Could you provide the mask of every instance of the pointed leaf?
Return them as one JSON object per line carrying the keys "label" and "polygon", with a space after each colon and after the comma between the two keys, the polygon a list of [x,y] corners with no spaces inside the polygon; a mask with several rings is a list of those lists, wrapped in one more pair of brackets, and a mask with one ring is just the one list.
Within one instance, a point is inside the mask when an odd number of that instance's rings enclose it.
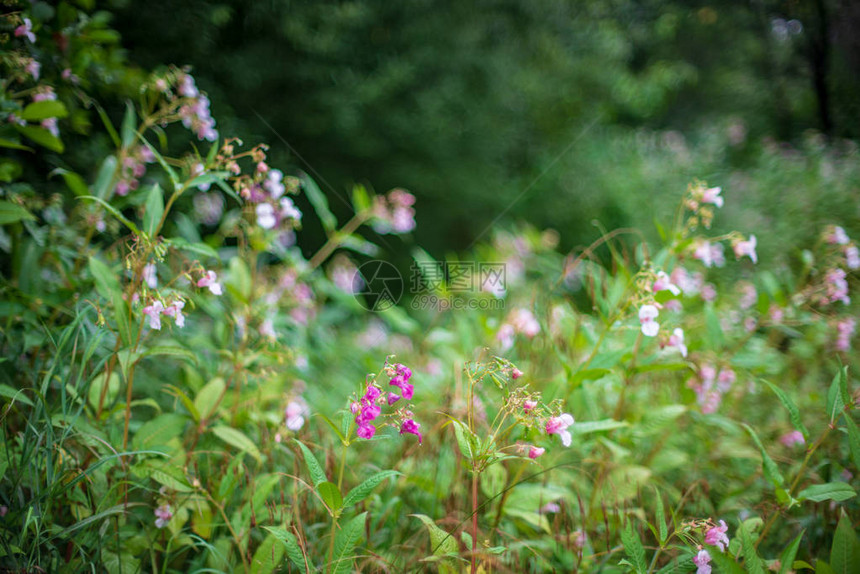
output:
{"label": "pointed leaf", "polygon": [[361,537],[365,525],[367,512],[363,512],[345,524],[335,538],[334,551],[332,557],[332,573],[337,574],[345,573],[351,571],[353,562],[353,550]]}
{"label": "pointed leaf", "polygon": [[53,135],[46,128],[31,126],[23,126],[15,125],[17,131],[34,142],[52,151],[59,153],[64,152],[64,146],[61,140]]}
{"label": "pointed leaf", "polygon": [[37,122],[51,118],[64,118],[68,116],[68,111],[65,105],[61,102],[57,100],[43,100],[27,105],[20,115],[22,119],[33,122]]}
{"label": "pointed leaf", "polygon": [[343,504],[342,496],[338,488],[333,482],[323,481],[315,487],[323,501],[333,514],[335,514],[342,508]]}
{"label": "pointed leaf", "polygon": [[126,109],[122,123],[121,128],[122,147],[127,148],[134,142],[136,133],[136,116],[134,108],[131,102],[126,102]]}
{"label": "pointed leaf", "polygon": [[768,454],[756,433],[749,425],[743,423],[742,425],[748,432],[753,439],[760,451],[762,458],[764,476],[768,480],[776,487],[780,486],[784,483],[784,479],[780,472],[778,467]]}
{"label": "pointed leaf", "polygon": [[780,567],[779,574],[788,574],[791,570],[802,538],[805,531],[802,531],[785,549],[780,556]]}
{"label": "pointed leaf", "polygon": [[24,207],[14,203],[0,200],[0,225],[5,225],[23,220],[35,220],[36,218]]}
{"label": "pointed leaf", "polygon": [[833,539],[830,556],[830,566],[836,574],[849,574],[856,573],[860,563],[860,542],[846,514],[843,512],[839,520]]}
{"label": "pointed leaf", "polygon": [[304,555],[295,535],[284,528],[279,528],[264,526],[262,528],[267,531],[277,539],[283,543],[287,556],[294,565],[303,571],[306,571],[306,567]]}
{"label": "pointed leaf", "polygon": [[667,540],[668,534],[662,498],[658,489],[655,486],[656,504],[656,518],[660,545],[663,546]]}
{"label": "pointed leaf", "polygon": [[421,514],[411,514],[415,517],[422,521],[429,531],[432,553],[437,556],[446,555],[456,555],[459,550],[456,539],[449,535],[449,533],[442,529],[428,516]]}
{"label": "pointed leaf", "polygon": [[803,490],[798,494],[798,498],[802,500],[807,500],[815,502],[821,502],[827,500],[833,500],[838,502],[848,500],[855,497],[856,493],[851,486],[843,482],[829,482],[831,483],[813,485]]}
{"label": "pointed leaf", "polygon": [[643,574],[647,571],[647,566],[645,558],[645,551],[638,534],[632,527],[632,525],[629,521],[621,533],[621,539],[625,552],[637,574]]}
{"label": "pointed leaf", "polygon": [[795,428],[796,429],[801,432],[805,440],[809,440],[809,433],[802,421],[799,410],[791,398],[780,388],[766,380],[764,381],[768,386],[777,396],[789,413],[790,420]]}
{"label": "pointed leaf", "polygon": [[260,463],[262,459],[261,454],[256,444],[244,434],[238,430],[224,425],[219,425],[211,429],[214,434],[223,441],[237,448],[241,451],[250,453]]}
{"label": "pointed leaf", "polygon": [[158,184],[154,184],[151,188],[147,196],[143,220],[143,230],[152,237],[159,231],[161,220],[164,213],[164,207],[163,192]]}
{"label": "pointed leaf", "polygon": [[853,462],[856,468],[860,469],[860,430],[849,413],[845,413],[845,419],[848,437],[849,448]]}
{"label": "pointed leaf", "polygon": [[330,232],[336,229],[337,225],[337,221],[334,215],[330,210],[327,198],[314,181],[309,175],[302,173],[301,178],[302,187],[306,196],[312,205],[325,230]]}
{"label": "pointed leaf", "polygon": [[393,470],[386,470],[375,474],[354,488],[348,493],[343,502],[344,507],[352,506],[363,500],[380,484],[386,479],[390,477],[398,476],[400,473]]}
{"label": "pointed leaf", "polygon": [[323,470],[318,461],[307,447],[300,440],[295,440],[301,449],[303,454],[308,471],[313,483],[314,487],[316,487],[327,479]]}

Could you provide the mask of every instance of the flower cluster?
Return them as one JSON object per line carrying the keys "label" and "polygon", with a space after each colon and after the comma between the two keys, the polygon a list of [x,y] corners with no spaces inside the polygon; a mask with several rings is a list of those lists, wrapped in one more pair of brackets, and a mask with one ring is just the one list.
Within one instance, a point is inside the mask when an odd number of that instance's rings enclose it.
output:
{"label": "flower cluster", "polygon": [[730,368],[726,367],[721,369],[718,375],[716,369],[712,364],[704,363],[700,367],[696,378],[692,378],[687,381],[687,386],[696,393],[698,402],[704,414],[710,414],[716,412],[720,405],[724,394],[730,390],[737,378],[736,373]]}
{"label": "flower cluster", "polygon": [[194,78],[186,71],[179,71],[176,76],[176,91],[184,100],[178,111],[180,117],[184,127],[191,130],[199,139],[213,142],[218,139],[218,132],[215,128],[215,121],[211,115],[209,98],[198,90]]}
{"label": "flower cluster", "polygon": [[119,174],[119,180],[116,185],[115,190],[116,194],[120,196],[126,196],[131,190],[136,190],[139,186],[139,180],[145,174],[146,170],[145,164],[155,162],[155,157],[151,150],[145,146],[137,146],[129,151],[121,161],[121,168]]}
{"label": "flower cluster", "polygon": [[837,322],[836,326],[837,334],[837,338],[835,343],[835,347],[837,351],[845,352],[849,351],[851,346],[850,343],[856,328],[856,320],[852,317],[847,317]]}
{"label": "flower cluster", "polygon": [[385,196],[377,196],[374,202],[372,214],[374,218],[372,224],[373,229],[378,233],[404,234],[413,230],[416,226],[414,209],[415,197],[410,193],[402,189],[394,189]]}
{"label": "flower cluster", "polygon": [[[375,434],[378,428],[372,423],[381,416],[383,405],[392,406],[400,400],[409,401],[414,397],[414,386],[408,382],[412,375],[411,369],[400,363],[392,364],[387,362],[383,370],[390,379],[389,384],[399,389],[399,393],[391,392],[384,396],[381,389],[377,385],[374,378],[370,379],[361,398],[352,402],[349,410],[354,414],[357,427],[357,436],[364,439],[371,439]],[[405,433],[412,434],[418,437],[420,445],[423,441],[423,437],[420,431],[420,424],[413,419],[411,411],[406,408],[401,408],[391,415],[399,422],[399,431],[401,435]]]}

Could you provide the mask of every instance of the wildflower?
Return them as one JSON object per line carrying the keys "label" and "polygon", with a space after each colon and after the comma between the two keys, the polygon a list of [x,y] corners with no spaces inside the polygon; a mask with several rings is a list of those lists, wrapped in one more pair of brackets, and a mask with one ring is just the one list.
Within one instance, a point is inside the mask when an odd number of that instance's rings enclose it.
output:
{"label": "wildflower", "polygon": [[374,436],[376,431],[376,427],[369,423],[365,422],[358,425],[357,436],[364,439],[369,439]]}
{"label": "wildflower", "polygon": [[850,342],[856,328],[856,320],[852,317],[848,317],[839,321],[836,326],[837,330],[837,338],[835,346],[837,351],[847,352],[850,348]]}
{"label": "wildflower", "polygon": [[639,310],[639,318],[641,325],[641,330],[644,335],[651,337],[656,336],[659,330],[659,323],[654,320],[659,314],[657,307],[653,305],[645,304]]}
{"label": "wildflower", "polygon": [[[200,162],[197,162],[192,165],[191,170],[191,175],[195,178],[204,174],[205,172],[205,168],[204,164]],[[202,183],[197,185],[197,188],[202,191],[208,191],[212,185],[209,183]]]}
{"label": "wildflower", "polygon": [[273,322],[271,318],[267,318],[260,324],[259,331],[260,334],[270,339],[277,339],[277,334],[274,328]]}
{"label": "wildflower", "polygon": [[184,327],[185,323],[185,318],[182,312],[185,304],[183,301],[179,300],[174,302],[163,310],[164,314],[174,318],[175,324],[180,328]]}
{"label": "wildflower", "polygon": [[74,74],[70,68],[65,68],[61,74],[62,79],[66,80],[73,84],[79,84],[80,80],[79,77]]}
{"label": "wildflower", "polygon": [[711,283],[707,283],[702,286],[701,292],[701,296],[703,300],[707,302],[711,302],[715,300],[717,296],[716,287]]}
{"label": "wildflower", "polygon": [[515,331],[513,326],[507,323],[503,323],[496,334],[496,338],[499,342],[500,346],[503,350],[509,349],[513,346],[514,342]]}
{"label": "wildflower", "polygon": [[684,331],[680,328],[675,328],[672,335],[669,338],[668,342],[668,346],[677,348],[683,357],[686,357],[688,352],[687,348],[684,342]]}
{"label": "wildflower", "polygon": [[408,383],[413,371],[404,365],[397,363],[391,367],[393,374],[389,384],[400,388],[402,396],[407,401],[412,399],[414,392],[414,386]]}
{"label": "wildflower", "polygon": [[309,409],[306,403],[301,399],[290,401],[285,410],[286,427],[293,431],[297,431],[301,429],[305,422],[305,417],[309,414]]}
{"label": "wildflower", "polygon": [[390,406],[397,402],[401,397],[395,393],[391,392],[388,394],[387,401],[388,405]]}
{"label": "wildflower", "polygon": [[143,308],[143,313],[149,317],[150,323],[150,327],[154,330],[161,330],[161,321],[160,316],[164,309],[163,304],[159,301],[155,301],[150,305]]}
{"label": "wildflower", "polygon": [[540,447],[535,446],[531,446],[528,453],[529,458],[534,460],[540,456],[545,453],[545,449]]}
{"label": "wildflower", "polygon": [[669,276],[663,271],[659,271],[657,275],[652,287],[653,292],[657,292],[665,290],[669,290],[672,294],[676,296],[680,294],[681,290],[679,287],[672,283]]}
{"label": "wildflower", "polygon": [[725,264],[724,251],[724,246],[720,243],[711,244],[708,240],[702,240],[697,243],[693,253],[693,258],[700,260],[706,267],[710,267],[714,266],[721,267]]}
{"label": "wildflower", "polygon": [[711,560],[710,554],[706,550],[702,549],[698,553],[697,555],[693,557],[693,562],[697,567],[696,574],[711,574],[712,568],[709,564]]}
{"label": "wildflower", "polygon": [[268,170],[266,180],[262,183],[263,188],[268,191],[271,198],[276,199],[280,198],[284,194],[286,189],[284,184],[282,182],[283,174],[280,170],[274,169]]}
{"label": "wildflower", "polygon": [[526,400],[523,404],[523,410],[527,413],[529,412],[537,406],[538,402],[534,400]]}
{"label": "wildflower", "polygon": [[780,442],[785,446],[789,448],[799,444],[805,444],[805,440],[802,433],[796,430],[785,434],[780,437]]}
{"label": "wildflower", "polygon": [[705,543],[719,548],[721,552],[725,552],[729,543],[729,539],[726,533],[728,528],[725,522],[721,519],[719,522],[719,526],[715,526],[708,529],[705,534]]}
{"label": "wildflower", "polygon": [[735,382],[737,378],[736,373],[730,368],[723,368],[720,372],[717,381],[717,387],[720,391],[724,393],[729,391],[731,387]]}
{"label": "wildflower", "polygon": [[0,507],[0,518],[4,517],[8,512],[8,507],[4,505],[3,505],[1,506]]}
{"label": "wildflower", "polygon": [[47,118],[40,122],[41,127],[45,129],[55,137],[59,137],[60,135],[57,118]]}
{"label": "wildflower", "polygon": [[156,266],[154,262],[151,262],[144,266],[143,270],[142,275],[144,281],[150,289],[154,289],[158,286],[158,282],[156,270]]}
{"label": "wildflower", "polygon": [[28,18],[23,18],[23,24],[19,26],[15,29],[14,34],[17,37],[24,37],[32,43],[36,43],[36,38],[34,33],[32,31],[32,21]]}
{"label": "wildflower", "polygon": [[567,413],[564,413],[556,417],[550,417],[547,422],[545,427],[547,434],[557,434],[561,437],[563,445],[567,447],[571,445],[571,433],[566,429],[570,426],[574,424],[574,417]]}
{"label": "wildflower", "polygon": [[372,225],[376,233],[394,233],[398,234],[407,233],[415,228],[415,211],[412,206],[415,202],[415,196],[401,189],[393,189],[386,197],[376,196],[373,208],[374,221]]}
{"label": "wildflower", "polygon": [[740,292],[740,299],[739,304],[741,309],[749,309],[758,301],[758,294],[754,284],[747,282],[742,282],[738,284]]}
{"label": "wildflower", "polygon": [[538,512],[540,514],[557,513],[561,511],[560,505],[556,502],[549,502],[541,507]]}
{"label": "wildflower", "polygon": [[703,281],[703,277],[701,273],[697,273],[691,274],[682,267],[676,267],[672,272],[670,276],[671,282],[679,287],[683,293],[689,296],[693,296],[699,293]]}
{"label": "wildflower", "polygon": [[720,195],[721,191],[721,187],[715,187],[713,188],[708,188],[701,191],[700,202],[705,203],[712,204],[718,207],[722,207],[724,203],[723,199]]}
{"label": "wildflower", "polygon": [[850,240],[845,231],[842,227],[838,226],[833,226],[827,236],[826,239],[828,243],[842,245],[848,244]]}
{"label": "wildflower", "polygon": [[295,205],[291,198],[287,197],[280,198],[280,217],[287,219],[293,219],[299,222],[302,218],[302,213]]}
{"label": "wildflower", "polygon": [[173,517],[173,512],[171,506],[164,504],[156,508],[154,512],[156,517],[155,524],[157,528],[164,528],[167,524]]}
{"label": "wildflower", "polygon": [[756,247],[757,241],[755,235],[750,235],[749,240],[744,241],[744,240],[733,242],[733,248],[736,258],[739,259],[744,255],[749,256],[753,263],[757,263]]}
{"label": "wildflower", "polygon": [[26,72],[32,76],[35,81],[39,81],[38,80],[40,76],[41,65],[38,61],[33,58],[27,58],[26,62],[24,67]]}
{"label": "wildflower", "polygon": [[676,299],[672,299],[666,302],[662,305],[666,310],[675,313],[677,313],[681,311],[683,307],[682,303]]}
{"label": "wildflower", "polygon": [[831,303],[840,300],[845,304],[850,304],[850,299],[848,296],[848,284],[846,278],[846,272],[839,268],[835,268],[827,273],[825,277],[827,297],[826,302]]}
{"label": "wildflower", "polygon": [[511,372],[511,377],[514,381],[515,380],[523,376],[524,373],[520,370],[518,368],[514,367]]}
{"label": "wildflower", "polygon": [[422,435],[419,430],[420,424],[415,422],[413,419],[407,419],[401,424],[400,434],[407,433],[413,434],[417,436],[419,440],[419,444],[421,444],[423,439]]}
{"label": "wildflower", "polygon": [[205,271],[204,276],[197,283],[197,287],[208,287],[211,293],[215,295],[222,295],[223,292],[221,284],[217,282],[217,276],[214,271],[208,270],[210,271]]}
{"label": "wildflower", "polygon": [[845,248],[845,252],[846,264],[849,269],[855,270],[860,268],[860,251],[856,245],[850,245]]}

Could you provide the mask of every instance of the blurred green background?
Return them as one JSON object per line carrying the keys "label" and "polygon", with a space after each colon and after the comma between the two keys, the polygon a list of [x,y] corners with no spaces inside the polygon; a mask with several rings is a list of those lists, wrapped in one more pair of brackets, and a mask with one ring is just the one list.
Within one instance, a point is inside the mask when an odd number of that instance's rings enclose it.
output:
{"label": "blurred green background", "polygon": [[[590,243],[599,233],[595,220],[608,229],[633,225],[654,236],[654,221],[668,221],[686,184],[695,177],[723,187],[734,226],[756,233],[764,260],[811,241],[825,222],[838,221],[857,234],[860,181],[855,143],[860,127],[860,6],[847,0],[676,2],[665,0],[494,0],[314,1],[267,0],[159,2],[133,0],[114,4],[115,22],[131,60],[149,68],[168,62],[191,65],[201,87],[209,92],[222,133],[238,133],[248,142],[270,142],[274,166],[310,172],[327,194],[335,212],[348,214],[348,192],[354,182],[369,184],[378,192],[404,186],[418,197],[418,226],[413,240],[435,255],[468,248],[494,224],[522,220],[559,230],[562,249]],[[308,217],[302,246],[308,254],[323,241],[322,233]]]}

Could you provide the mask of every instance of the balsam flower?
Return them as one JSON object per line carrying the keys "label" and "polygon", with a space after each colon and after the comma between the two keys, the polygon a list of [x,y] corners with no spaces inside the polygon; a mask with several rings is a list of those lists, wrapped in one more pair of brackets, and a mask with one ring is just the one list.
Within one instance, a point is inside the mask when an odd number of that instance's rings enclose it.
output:
{"label": "balsam flower", "polygon": [[710,554],[706,550],[702,549],[698,553],[697,555],[693,557],[693,562],[697,567],[696,574],[711,574],[712,568],[709,564],[711,560]]}
{"label": "balsam flower", "polygon": [[656,336],[659,330],[659,323],[654,320],[660,313],[655,305],[645,304],[639,310],[639,317],[642,333],[647,336],[652,337]]}
{"label": "balsam flower", "polygon": [[826,238],[828,243],[842,245],[848,244],[850,240],[845,231],[841,226],[833,226]]}
{"label": "balsam flower", "polygon": [[534,400],[526,400],[523,404],[523,410],[527,413],[528,413],[537,406],[538,402]]}
{"label": "balsam flower", "polygon": [[28,18],[23,18],[23,24],[19,26],[15,29],[14,34],[17,37],[25,37],[29,42],[34,43],[36,42],[36,37],[32,30],[32,21]]}
{"label": "balsam flower", "polygon": [[161,330],[161,320],[160,316],[164,309],[164,305],[159,301],[154,301],[152,304],[143,308],[143,313],[149,317],[150,327],[154,330]]}
{"label": "balsam flower", "polygon": [[301,429],[305,422],[305,417],[309,414],[309,409],[306,403],[300,399],[290,401],[285,410],[285,421],[287,428],[295,432]]}
{"label": "balsam flower", "polygon": [[175,301],[170,305],[163,310],[164,314],[174,318],[176,326],[182,328],[185,324],[185,317],[181,310],[184,308],[185,303],[182,301]]}
{"label": "balsam flower", "polygon": [[672,283],[670,277],[663,271],[657,272],[656,278],[652,286],[652,289],[655,293],[660,291],[667,290],[676,296],[681,293],[681,289]]}
{"label": "balsam flower", "polygon": [[156,517],[155,524],[157,528],[164,528],[173,517],[173,513],[172,509],[168,504],[164,504],[155,509],[154,513]]}
{"label": "balsam flower", "polygon": [[796,430],[785,434],[780,437],[780,442],[786,447],[790,448],[796,445],[800,445],[805,444],[805,440],[802,433]]}
{"label": "balsam flower", "polygon": [[419,430],[421,425],[412,419],[406,419],[402,424],[400,430],[400,434],[409,433],[417,436],[419,440],[419,444],[421,444],[423,439],[422,435]]}
{"label": "balsam flower", "polygon": [[142,277],[144,281],[151,290],[157,288],[158,283],[155,263],[151,262],[143,267]]}
{"label": "balsam flower", "polygon": [[709,545],[716,546],[720,549],[721,552],[725,552],[728,547],[729,539],[726,533],[728,528],[725,522],[721,519],[719,522],[719,526],[715,526],[708,529],[705,534],[705,543]]}
{"label": "balsam flower", "polygon": [[197,283],[197,287],[207,287],[213,295],[222,295],[223,292],[221,284],[217,280],[217,275],[213,270],[205,271],[204,276]]}
{"label": "balsam flower", "polygon": [[855,245],[848,245],[845,249],[846,266],[850,269],[855,270],[860,268],[860,249]]}
{"label": "balsam flower", "polygon": [[668,342],[668,346],[677,348],[683,357],[686,357],[688,353],[688,350],[685,344],[684,333],[681,328],[675,328],[672,335],[669,338]]}
{"label": "balsam flower", "polygon": [[566,412],[556,417],[550,417],[547,422],[545,428],[547,434],[558,434],[560,437],[564,446],[569,447],[572,439],[571,434],[567,429],[570,426],[574,424],[574,417]]}
{"label": "balsam flower", "polygon": [[528,453],[529,458],[534,460],[540,456],[545,453],[545,449],[540,447],[535,446],[531,446]]}
{"label": "balsam flower", "polygon": [[750,235],[749,240],[736,241],[733,245],[733,248],[736,258],[739,259],[745,255],[750,257],[753,263],[757,263],[756,245],[757,241],[755,235]]}

